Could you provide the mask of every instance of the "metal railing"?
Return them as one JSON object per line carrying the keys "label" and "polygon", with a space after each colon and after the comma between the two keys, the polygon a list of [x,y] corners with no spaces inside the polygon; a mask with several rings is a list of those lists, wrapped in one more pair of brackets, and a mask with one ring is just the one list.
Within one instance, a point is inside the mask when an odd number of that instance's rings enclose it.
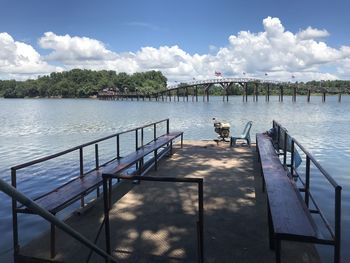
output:
{"label": "metal railing", "polygon": [[[289,171],[292,178],[300,183],[302,187],[298,190],[304,194],[304,201],[311,214],[318,214],[325,225],[331,237],[331,240],[325,240],[325,244],[329,244],[334,245],[334,262],[340,262],[341,225],[341,192],[342,188],[322,166],[310,152],[293,137],[289,134],[288,130],[279,123],[274,120],[273,123],[273,127],[278,136],[275,139],[276,146],[278,151],[283,150],[280,154],[283,160],[283,164]],[[330,185],[334,188],[334,230],[317,203],[310,190],[311,164],[313,164]],[[297,146],[306,156],[305,171],[305,179],[302,178],[297,171],[295,155],[295,150]],[[310,208],[312,204],[314,208]]]}
{"label": "metal railing", "polygon": [[[38,164],[75,152],[79,153],[79,176],[82,177],[88,173],[98,169],[117,159],[122,158],[121,153],[121,135],[134,133],[135,139],[135,150],[136,150],[153,140],[157,140],[157,136],[159,136],[159,129],[161,125],[165,126],[165,131],[161,134],[169,134],[169,119],[165,119],[148,124],[124,131],[120,132],[95,140],[60,152],[18,165],[11,167],[11,184],[13,188],[17,188],[17,171]],[[109,140],[115,138],[116,148],[115,157],[102,164],[100,162],[99,143]],[[12,196],[13,232],[14,255],[18,255],[20,246],[19,247],[18,228],[18,222],[17,213],[24,212],[20,210],[17,202],[20,201],[13,197]],[[94,145],[94,153],[95,169],[84,172],[84,150],[86,147]],[[81,206],[85,206],[84,198],[87,194],[95,190],[97,191],[97,197],[100,193],[100,185],[98,185],[90,191],[82,193],[81,197]],[[149,132],[149,128],[152,133],[149,141],[145,140],[145,130]],[[45,194],[35,198],[34,201],[48,194],[47,192]],[[51,255],[55,254],[51,251]],[[34,212],[38,210],[37,209],[32,211]]]}
{"label": "metal railing", "polygon": [[198,187],[197,191],[198,197],[198,221],[196,222],[197,230],[197,257],[198,255],[197,263],[204,263],[204,240],[203,236],[204,232],[203,230],[204,226],[203,221],[204,221],[203,190],[203,178],[188,178],[166,177],[142,176],[134,175],[136,176],[126,176],[115,174],[103,174],[103,185],[104,207],[105,230],[106,242],[106,249],[107,253],[111,253],[111,245],[110,238],[111,240],[110,226],[109,213],[111,205],[110,196],[109,190],[111,192],[108,181],[115,179],[120,179],[136,181],[150,181],[161,182],[184,183],[195,183]]}
{"label": "metal railing", "polygon": [[38,205],[32,200],[27,197],[21,193],[15,188],[10,185],[1,179],[0,180],[0,190],[17,202],[19,202],[26,207],[27,207],[43,218],[69,235],[92,250],[96,253],[101,256],[107,261],[116,262],[116,259],[87,239],[68,225],[63,222],[49,212]]}

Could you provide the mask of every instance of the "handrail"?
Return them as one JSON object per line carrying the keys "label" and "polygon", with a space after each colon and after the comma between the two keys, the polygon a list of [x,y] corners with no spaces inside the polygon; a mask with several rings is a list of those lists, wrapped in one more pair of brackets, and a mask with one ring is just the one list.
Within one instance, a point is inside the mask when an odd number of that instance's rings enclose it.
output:
{"label": "handrail", "polygon": [[131,129],[113,134],[99,139],[94,140],[84,144],[79,145],[69,149],[44,157],[36,159],[32,161],[21,164],[11,167],[11,170],[17,170],[36,164],[55,158],[86,147],[102,141],[104,141],[123,134],[136,131],[142,129],[153,126],[160,123],[169,121],[169,119],[164,119],[159,121],[150,123],[145,125],[141,126]]}
{"label": "handrail", "polygon": [[[284,143],[282,148],[283,152],[283,163],[285,166],[290,168],[290,172],[292,177],[297,174],[297,179],[302,183],[303,187],[301,191],[305,192],[304,201],[307,207],[310,211],[309,200],[311,200],[313,204],[316,209],[315,211],[320,215],[321,219],[325,225],[329,232],[332,238],[331,242],[334,244],[334,262],[340,262],[340,253],[341,231],[341,194],[342,188],[332,177],[321,165],[310,152],[303,147],[297,140],[288,133],[288,130],[279,123],[273,119],[273,126],[274,130],[277,126],[277,135],[278,151],[280,148],[280,141],[282,136],[281,131],[283,131]],[[327,219],[316,202],[311,194],[310,189],[310,182],[311,168],[310,170],[311,161],[315,166],[326,179],[330,183],[334,189],[334,231],[332,228]],[[305,184],[300,176],[295,171],[296,170],[295,163],[295,144],[302,150],[306,156],[305,175]],[[287,165],[287,151],[291,151],[290,158],[290,165]],[[291,141],[290,149],[288,149],[287,144],[288,137]]]}
{"label": "handrail", "polygon": [[289,134],[287,129],[280,124],[280,123],[274,120],[274,123],[287,133],[294,143],[298,145],[298,146],[310,159],[313,163],[326,178],[332,185],[334,188],[339,187],[340,187],[332,177],[320,164],[316,159],[309,151],[305,149],[305,147],[301,145],[301,143]]}
{"label": "handrail", "polygon": [[[17,188],[17,170],[21,169],[56,158],[72,152],[78,151],[79,155],[79,171],[80,177],[84,176],[86,173],[84,170],[84,151],[85,147],[94,145],[95,157],[95,168],[92,170],[97,170],[101,167],[99,159],[99,147],[98,143],[112,138],[116,138],[116,154],[112,160],[119,159],[121,158],[120,153],[120,135],[128,133],[135,133],[136,145],[136,151],[139,146],[138,143],[138,134],[141,133],[141,141],[142,147],[145,143],[147,144],[149,142],[144,142],[144,129],[150,127],[150,130],[154,129],[152,130],[155,137],[157,134],[157,128],[165,128],[164,134],[169,134],[169,129],[170,124],[169,119],[165,119],[147,124],[135,128],[120,132],[86,143],[80,145],[45,157],[40,158],[21,164],[11,167],[11,183],[12,187]],[[13,241],[15,252],[15,256],[19,251],[18,226],[17,210],[18,206],[17,202],[14,197],[12,200],[12,212],[13,216],[12,220],[13,226]],[[82,193],[80,197],[81,201],[81,207],[84,207],[85,203],[85,197],[86,193]],[[54,242],[51,242],[51,256],[53,257],[55,253],[54,248]],[[100,196],[99,185],[95,187],[97,196]],[[156,126],[161,123],[165,123],[164,127],[158,127]],[[157,138],[153,138],[154,140]]]}
{"label": "handrail", "polygon": [[110,255],[106,252],[94,244],[78,232],[76,231],[68,225],[63,222],[46,210],[38,205],[32,200],[24,195],[15,188],[0,178],[0,190],[9,196],[36,213],[37,214],[66,233],[97,253],[98,254],[107,260],[111,260],[113,262],[117,262],[117,259]]}

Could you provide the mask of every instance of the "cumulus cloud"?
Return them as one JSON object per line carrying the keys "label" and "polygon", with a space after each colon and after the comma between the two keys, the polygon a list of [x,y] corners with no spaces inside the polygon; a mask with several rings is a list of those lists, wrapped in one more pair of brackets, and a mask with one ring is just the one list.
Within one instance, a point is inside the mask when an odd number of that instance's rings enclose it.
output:
{"label": "cumulus cloud", "polygon": [[15,78],[18,79],[23,79],[35,77],[41,75],[47,74],[54,71],[58,71],[63,70],[59,67],[50,65],[42,59],[40,55],[32,46],[22,42],[16,41],[7,33],[0,33],[0,78],[3,79]]}
{"label": "cumulus cloud", "polygon": [[[16,61],[20,61],[25,65],[34,65],[38,69],[45,67],[54,70],[52,64],[61,64],[66,71],[73,68],[102,69],[115,70],[119,72],[131,73],[148,70],[161,70],[170,81],[185,81],[194,78],[199,79],[212,78],[214,71],[221,71],[225,77],[242,77],[244,72],[251,77],[262,77],[268,71],[268,78],[274,78],[280,80],[290,80],[291,75],[295,75],[297,80],[323,79],[335,79],[350,72],[350,46],[344,46],[338,49],[328,46],[324,39],[329,36],[328,30],[309,27],[296,33],[286,30],[279,18],[273,17],[267,17],[262,22],[263,30],[259,32],[242,31],[228,37],[228,43],[222,47],[209,48],[208,54],[190,54],[177,45],[172,46],[144,47],[135,52],[118,53],[108,49],[104,43],[93,38],[65,35],[57,35],[52,32],[46,32],[38,41],[41,48],[49,50],[49,54],[43,57],[30,46],[26,44],[14,41],[7,33],[3,34],[0,41],[10,44],[1,44],[0,55],[0,74],[6,70],[12,72],[22,69]],[[336,73],[321,73],[330,67],[334,68]],[[13,65],[11,68],[5,65]]]}
{"label": "cumulus cloud", "polygon": [[77,61],[98,61],[111,60],[116,58],[114,53],[106,49],[103,43],[97,40],[86,37],[72,37],[67,34],[63,36],[56,35],[52,32],[46,32],[43,37],[39,38],[39,44],[42,48],[54,50],[47,57],[48,60],[57,60],[66,64],[73,64]]}

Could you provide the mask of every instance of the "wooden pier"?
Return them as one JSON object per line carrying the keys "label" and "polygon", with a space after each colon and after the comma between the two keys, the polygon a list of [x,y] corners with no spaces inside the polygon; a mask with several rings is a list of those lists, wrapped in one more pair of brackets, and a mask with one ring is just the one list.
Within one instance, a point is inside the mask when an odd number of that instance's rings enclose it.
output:
{"label": "wooden pier", "polygon": [[301,95],[305,96],[307,102],[311,102],[311,96],[318,97],[322,102],[326,102],[327,95],[338,95],[338,102],[341,102],[343,94],[350,94],[350,88],[342,88],[332,89],[325,87],[319,87],[311,86],[301,89],[297,83],[291,83],[278,81],[244,78],[219,78],[207,80],[193,81],[170,86],[165,89],[157,92],[145,94],[136,92],[130,93],[126,93],[110,91],[103,91],[98,94],[98,98],[102,100],[159,101],[167,101],[172,102],[180,101],[193,102],[204,101],[208,102],[210,99],[210,93],[215,87],[220,89],[223,101],[229,101],[229,96],[236,95],[242,96],[242,101],[247,102],[249,99],[256,102],[263,96],[266,102],[269,102],[271,95],[278,95],[278,102],[283,102],[286,96],[290,96],[293,102],[297,102],[297,97]]}
{"label": "wooden pier", "polygon": [[[160,162],[157,170],[152,170],[146,175],[155,177],[204,178],[204,262],[245,262],[249,263],[274,262],[274,253],[269,247],[266,196],[262,191],[262,183],[255,145],[250,148],[245,146],[229,147],[228,143],[217,144],[212,141],[185,141],[182,149],[179,144],[174,145],[174,154]],[[182,183],[150,182],[133,183],[129,181],[123,181],[114,187],[110,212],[110,221],[112,254],[121,262],[198,262],[196,224],[198,199],[196,186]],[[38,258],[60,262],[87,262],[91,251],[58,229],[56,242],[57,250],[56,258],[50,259],[50,233],[48,232],[21,248],[22,262],[28,262],[29,257]],[[103,201],[100,197],[93,205],[80,211],[67,219],[66,223],[104,249],[105,241],[103,230]],[[284,242],[281,262],[320,262],[316,251],[312,245]],[[104,259],[93,253],[89,262],[104,262]],[[101,231],[100,237],[96,239],[96,234]]]}

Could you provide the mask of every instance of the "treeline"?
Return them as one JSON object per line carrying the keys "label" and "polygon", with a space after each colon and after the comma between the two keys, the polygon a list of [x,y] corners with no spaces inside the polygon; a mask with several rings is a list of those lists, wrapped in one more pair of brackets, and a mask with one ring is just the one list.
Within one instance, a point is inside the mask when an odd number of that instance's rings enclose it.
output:
{"label": "treeline", "polygon": [[117,73],[114,71],[103,70],[99,71],[76,69],[63,72],[54,72],[47,76],[42,76],[35,80],[18,81],[14,80],[0,80],[0,96],[7,98],[42,97],[84,98],[97,95],[99,91],[106,90],[113,90],[119,92],[131,92],[150,93],[166,89],[167,79],[160,71],[152,71],[137,73],[130,75],[126,73]]}

